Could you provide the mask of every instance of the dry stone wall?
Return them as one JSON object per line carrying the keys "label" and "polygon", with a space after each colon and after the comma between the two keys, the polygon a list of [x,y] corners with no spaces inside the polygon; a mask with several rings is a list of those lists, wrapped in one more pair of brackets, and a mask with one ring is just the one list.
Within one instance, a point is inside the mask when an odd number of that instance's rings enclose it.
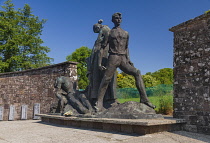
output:
{"label": "dry stone wall", "polygon": [[5,73],[0,74],[0,105],[1,113],[3,110],[3,117],[1,116],[3,120],[9,120],[9,110],[11,105],[13,105],[15,110],[14,111],[14,120],[18,120],[21,119],[21,108],[23,105],[27,105],[27,119],[33,119],[33,115],[34,105],[39,102],[40,106],[40,113],[49,113],[51,104],[57,103],[57,99],[54,94],[54,82],[57,76],[69,76],[72,80],[77,81],[77,62],[65,62],[63,63],[57,64],[40,68],[17,72]]}
{"label": "dry stone wall", "polygon": [[176,26],[171,28],[170,31],[174,32],[174,118],[182,118],[186,119],[187,123],[184,130],[195,132],[210,134],[210,14],[204,14],[195,18]]}

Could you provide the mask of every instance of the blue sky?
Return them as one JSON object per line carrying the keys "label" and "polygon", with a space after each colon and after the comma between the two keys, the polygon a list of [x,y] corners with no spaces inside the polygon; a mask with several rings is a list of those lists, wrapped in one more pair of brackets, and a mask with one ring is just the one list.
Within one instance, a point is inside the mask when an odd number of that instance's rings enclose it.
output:
{"label": "blue sky", "polygon": [[[116,12],[121,12],[123,17],[123,21],[121,26],[124,30],[128,31],[130,36],[129,45],[131,61],[133,62],[135,67],[141,70],[142,74],[149,72],[153,72],[163,68],[173,68],[173,33],[168,30],[170,28],[181,23],[198,16],[210,9],[210,0],[99,0],[25,0],[12,0],[16,8],[23,8],[25,2],[31,6],[34,15],[39,16],[40,19],[48,19],[44,26],[43,32],[41,37],[44,42],[43,46],[47,46],[52,50],[47,56],[54,58],[54,64],[66,61],[66,56],[70,54],[82,46],[86,46],[92,49],[94,42],[98,35],[92,32],[92,26],[100,19],[104,20],[103,24],[107,25],[111,28],[113,27],[113,23],[111,21],[112,14]],[[0,4],[2,5],[4,1],[0,0]]]}

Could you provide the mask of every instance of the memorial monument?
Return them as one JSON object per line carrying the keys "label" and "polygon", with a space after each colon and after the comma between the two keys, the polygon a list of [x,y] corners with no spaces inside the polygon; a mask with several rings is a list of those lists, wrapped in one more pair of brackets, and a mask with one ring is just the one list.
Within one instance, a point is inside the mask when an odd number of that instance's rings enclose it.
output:
{"label": "memorial monument", "polygon": [[[94,45],[91,56],[87,58],[86,62],[87,62],[88,71],[87,75],[90,83],[84,92],[76,90],[76,87],[70,78],[62,76],[57,78],[55,82],[56,96],[59,100],[60,113],[65,113],[67,110],[75,116],[81,116],[82,113],[83,117],[110,118],[138,119],[164,118],[160,114],[156,114],[154,108],[156,107],[151,103],[149,102],[141,74],[139,70],[135,68],[129,57],[129,52],[128,45],[129,35],[127,31],[123,30],[120,26],[122,19],[122,13],[116,13],[112,15],[112,22],[114,23],[114,27],[110,30],[108,26],[100,24],[104,21],[99,20],[97,24],[94,24],[93,29],[94,33],[99,33]],[[140,102],[133,102],[133,101],[120,104],[116,101],[116,68],[120,68],[122,71],[135,77],[136,86],[139,92],[140,98]],[[68,105],[71,108],[67,108]]]}

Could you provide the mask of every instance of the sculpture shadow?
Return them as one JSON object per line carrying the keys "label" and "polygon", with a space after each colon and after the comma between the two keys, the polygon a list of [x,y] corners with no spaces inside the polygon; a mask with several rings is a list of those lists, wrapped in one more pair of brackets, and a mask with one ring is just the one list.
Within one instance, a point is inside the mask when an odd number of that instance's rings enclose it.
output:
{"label": "sculpture shadow", "polygon": [[206,143],[210,142],[210,136],[208,135],[197,133],[190,132],[184,131],[173,131],[172,133],[177,135],[180,136],[181,136],[194,139],[198,141],[206,142]]}
{"label": "sculpture shadow", "polygon": [[[141,135],[133,133],[125,133],[113,131],[108,131],[97,129],[92,129],[80,127],[69,126],[61,125],[51,123],[41,122],[43,121],[38,121],[33,123],[38,124],[40,124],[52,126],[56,127],[65,128],[81,130],[84,130],[92,132],[110,133],[113,134],[126,136],[137,137],[143,136],[145,135]],[[172,131],[174,132],[170,132],[170,138],[177,138],[184,137],[186,138],[182,141],[187,141],[186,137],[187,138],[189,138],[194,139],[198,141],[207,142],[209,142],[210,138],[210,136],[208,135],[203,134],[195,133],[184,131]],[[167,134],[166,136],[168,136]]]}
{"label": "sculpture shadow", "polygon": [[125,133],[113,131],[109,131],[97,129],[88,128],[80,127],[70,126],[60,125],[51,123],[41,122],[43,121],[39,121],[35,122],[35,124],[39,123],[37,124],[41,124],[57,127],[68,128],[81,130],[92,131],[101,132],[105,133],[109,133],[121,135],[131,136],[136,137],[141,136],[143,136],[138,134],[132,133]]}

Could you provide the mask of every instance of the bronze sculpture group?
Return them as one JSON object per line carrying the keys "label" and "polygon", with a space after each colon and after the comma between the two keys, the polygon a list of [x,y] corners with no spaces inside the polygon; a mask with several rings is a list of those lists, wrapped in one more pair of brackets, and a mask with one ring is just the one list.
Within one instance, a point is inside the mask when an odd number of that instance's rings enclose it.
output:
{"label": "bronze sculpture group", "polygon": [[[149,102],[145,89],[142,77],[141,76],[140,70],[136,69],[133,64],[130,60],[129,55],[129,51],[128,46],[129,36],[128,32],[124,30],[120,27],[122,20],[122,13],[114,13],[112,16],[112,22],[114,23],[114,27],[110,30],[108,26],[101,24],[103,20],[99,20],[97,24],[94,24],[93,29],[94,33],[99,33],[94,45],[91,56],[87,59],[88,71],[87,75],[90,82],[89,86],[87,88],[86,93],[76,92],[75,88],[73,88],[73,83],[72,83],[63,77],[59,80],[58,78],[56,82],[60,81],[61,82],[68,82],[63,84],[66,86],[61,87],[60,85],[55,86],[57,89],[56,95],[61,103],[60,107],[63,112],[64,104],[62,100],[61,89],[66,92],[66,96],[69,101],[69,103],[81,113],[83,114],[90,113],[95,109],[95,112],[98,113],[112,106],[116,106],[119,104],[116,100],[116,69],[119,68],[124,72],[130,75],[133,75],[135,79],[135,83],[140,95],[140,103],[142,103],[153,109],[156,107],[153,104]],[[69,88],[69,90],[64,88]]]}

